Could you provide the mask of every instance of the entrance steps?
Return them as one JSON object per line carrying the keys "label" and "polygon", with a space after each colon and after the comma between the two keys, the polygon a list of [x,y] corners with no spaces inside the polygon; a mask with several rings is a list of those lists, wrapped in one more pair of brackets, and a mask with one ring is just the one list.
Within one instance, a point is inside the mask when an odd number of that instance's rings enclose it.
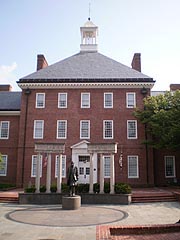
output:
{"label": "entrance steps", "polygon": [[0,203],[19,203],[19,198],[18,197],[8,196],[0,196]]}

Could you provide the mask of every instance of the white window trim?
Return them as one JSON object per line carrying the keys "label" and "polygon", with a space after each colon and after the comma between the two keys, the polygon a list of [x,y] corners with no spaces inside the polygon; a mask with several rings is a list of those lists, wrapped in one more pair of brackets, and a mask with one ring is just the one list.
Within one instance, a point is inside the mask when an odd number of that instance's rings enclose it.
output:
{"label": "white window trim", "polygon": [[[2,158],[5,158],[5,167],[4,171],[5,169],[4,173],[0,173],[0,176],[7,176],[7,169],[8,159],[8,155],[2,155]],[[2,163],[1,162],[1,164],[2,164]],[[0,166],[1,166],[1,165],[0,164]]]}
{"label": "white window trim", "polygon": [[[45,108],[45,93],[36,93],[36,108]],[[42,106],[38,106],[37,103],[38,99],[38,95],[43,95],[43,105]]]}
{"label": "white window trim", "polygon": [[[80,120],[80,139],[90,139],[90,120]],[[82,137],[82,123],[84,122],[88,122],[88,137]]]}
{"label": "white window trim", "polygon": [[[33,138],[36,139],[43,139],[44,135],[44,120],[34,120],[34,127]],[[37,122],[40,121],[42,122],[42,136],[38,137],[34,136],[36,135],[35,132],[36,126],[36,122]]]}
{"label": "white window trim", "polygon": [[[131,155],[127,156],[128,158],[128,178],[132,179],[135,178],[135,179],[139,178],[139,160],[138,155]],[[135,157],[136,158],[137,166],[137,175],[135,176],[130,176],[129,173],[129,162],[131,157]]]}
{"label": "white window trim", "polygon": [[[10,125],[10,121],[0,121],[0,139],[9,139],[9,131]],[[7,137],[2,137],[1,135],[2,127],[2,123],[8,123],[8,128]]]}
{"label": "white window trim", "polygon": [[[67,108],[67,93],[63,92],[62,93],[58,93],[58,108]],[[66,98],[65,102],[66,100],[66,105],[64,106],[60,106],[60,95],[65,95],[65,100]]]}
{"label": "white window trim", "polygon": [[[64,162],[64,175],[63,172],[63,168],[62,171],[62,178],[66,178],[66,155],[62,155],[62,166],[63,164],[63,160]],[[57,162],[59,155],[56,155],[55,160],[55,178],[57,178]]]}
{"label": "white window trim", "polygon": [[[86,92],[82,92],[84,93],[81,93],[81,108],[90,108],[90,93]],[[83,95],[86,95],[84,94],[88,95],[88,104],[89,102],[88,106],[83,106]]]}
{"label": "white window trim", "polygon": [[[56,135],[57,139],[66,139],[67,137],[67,120],[57,120],[57,135],[56,133],[57,137]],[[60,137],[58,136],[58,132],[59,122],[65,122],[65,136],[64,137]]]}
{"label": "white window trim", "polygon": [[[165,177],[168,178],[172,178],[176,177],[176,173],[175,164],[175,156],[164,156],[165,166]],[[172,176],[167,176],[166,173],[166,161],[167,157],[172,157],[173,159],[174,172]]]}
{"label": "white window trim", "polygon": [[[136,93],[134,92],[127,92],[126,95],[126,107],[129,108],[135,108],[136,106]],[[129,106],[128,101],[128,96],[129,94],[133,94],[134,98],[134,105],[133,106]]]}
{"label": "white window trim", "polygon": [[[104,95],[104,108],[113,108],[113,93],[111,92],[105,92]],[[106,100],[105,102],[106,96],[107,95],[111,95],[111,106],[106,106]]]}
{"label": "white window trim", "polygon": [[[103,120],[103,139],[113,139],[114,137],[114,133],[113,120]],[[112,137],[106,137],[105,134],[105,122],[111,122],[112,124]]]}
{"label": "white window trim", "polygon": [[[137,120],[127,120],[127,139],[137,139],[138,138],[137,131]],[[128,126],[129,122],[135,122],[135,126],[136,130],[135,128],[136,132],[136,136],[134,137],[129,137],[129,131]]]}
{"label": "white window trim", "polygon": [[[35,172],[33,175],[33,168],[34,158],[35,156],[37,160],[38,156],[39,155],[32,155],[31,168],[31,177],[36,177],[36,170],[35,168]],[[40,177],[42,177],[42,155],[40,155]],[[36,162],[36,166],[37,168],[37,164]]]}
{"label": "white window trim", "polygon": [[109,155],[105,155],[103,156],[104,168],[104,178],[110,178],[111,170],[111,164],[109,170],[109,175],[105,175],[105,158],[109,158],[109,159],[111,163],[111,156]]}

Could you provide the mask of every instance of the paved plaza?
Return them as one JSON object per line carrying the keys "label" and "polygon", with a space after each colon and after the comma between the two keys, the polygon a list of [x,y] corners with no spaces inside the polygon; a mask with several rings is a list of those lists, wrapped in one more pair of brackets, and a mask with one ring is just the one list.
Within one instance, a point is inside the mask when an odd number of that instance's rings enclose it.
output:
{"label": "paved plaza", "polygon": [[180,202],[163,202],[161,203],[154,203],[123,205],[83,205],[80,209],[72,211],[70,210],[62,210],[61,205],[24,205],[5,203],[0,203],[0,240],[55,240],[69,240],[73,239],[84,240],[92,240],[96,239],[96,225],[104,225],[108,224],[113,225],[127,226],[132,225],[159,224],[175,224],[180,218]]}

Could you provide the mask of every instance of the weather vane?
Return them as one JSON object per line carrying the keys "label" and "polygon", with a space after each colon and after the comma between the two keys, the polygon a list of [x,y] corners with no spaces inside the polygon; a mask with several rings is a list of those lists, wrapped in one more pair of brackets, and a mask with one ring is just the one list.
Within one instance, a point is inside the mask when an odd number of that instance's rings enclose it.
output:
{"label": "weather vane", "polygon": [[88,20],[90,21],[91,8],[91,3],[89,1],[89,15]]}

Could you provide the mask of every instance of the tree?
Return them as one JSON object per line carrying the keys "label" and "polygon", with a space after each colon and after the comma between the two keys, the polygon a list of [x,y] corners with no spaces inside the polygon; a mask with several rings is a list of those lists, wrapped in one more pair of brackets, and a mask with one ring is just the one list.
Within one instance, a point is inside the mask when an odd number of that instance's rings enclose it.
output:
{"label": "tree", "polygon": [[148,97],[144,99],[144,109],[137,109],[134,113],[137,118],[144,124],[147,132],[148,139],[144,142],[151,145],[155,148],[160,149],[164,148],[167,149],[176,150],[180,149],[180,91],[178,90],[174,92],[167,92],[163,95],[153,96]]}

